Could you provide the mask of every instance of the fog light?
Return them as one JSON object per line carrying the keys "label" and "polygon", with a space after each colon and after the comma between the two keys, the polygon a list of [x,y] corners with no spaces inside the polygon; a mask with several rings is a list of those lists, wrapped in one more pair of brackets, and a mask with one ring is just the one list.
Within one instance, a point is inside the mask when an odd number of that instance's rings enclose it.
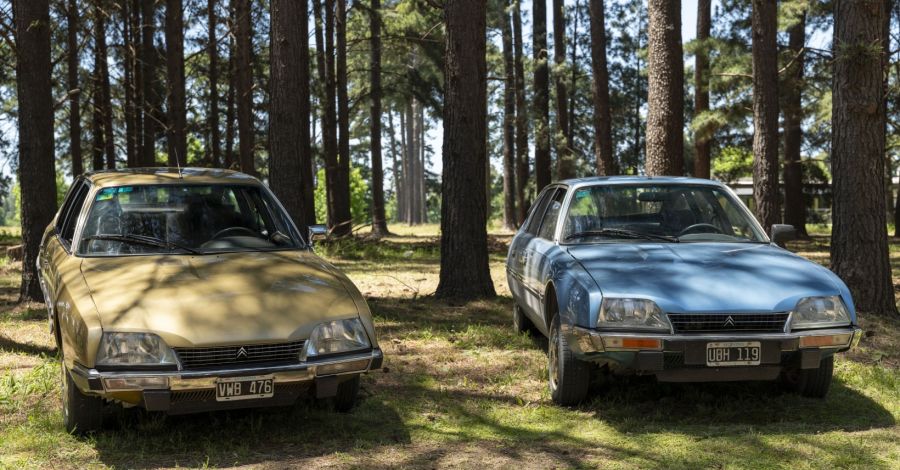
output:
{"label": "fog light", "polygon": [[345,362],[321,365],[316,367],[316,375],[318,376],[331,375],[364,370],[368,367],[369,359],[364,359],[362,360],[358,360]]}
{"label": "fog light", "polygon": [[850,342],[851,334],[840,334],[836,335],[816,336],[804,336],[800,338],[799,343],[800,348],[831,347],[837,346],[841,347],[846,346]]}
{"label": "fog light", "polygon": [[118,390],[132,390],[155,389],[163,389],[168,388],[168,377],[126,377],[124,378],[108,378],[104,379],[104,387],[107,391]]}
{"label": "fog light", "polygon": [[658,339],[648,338],[618,337],[604,337],[603,342],[606,349],[642,350],[662,350],[662,341]]}

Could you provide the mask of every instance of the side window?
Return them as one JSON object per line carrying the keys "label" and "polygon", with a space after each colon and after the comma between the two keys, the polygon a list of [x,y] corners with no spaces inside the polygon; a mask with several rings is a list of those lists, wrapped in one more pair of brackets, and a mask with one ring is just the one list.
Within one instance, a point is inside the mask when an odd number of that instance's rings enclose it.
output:
{"label": "side window", "polygon": [[533,235],[537,235],[537,233],[542,221],[544,213],[548,204],[556,190],[555,188],[551,188],[544,191],[538,200],[534,205],[526,226],[525,231]]}
{"label": "side window", "polygon": [[71,211],[71,208],[76,195],[80,189],[85,184],[80,180],[76,180],[70,188],[66,195],[56,220],[55,229],[57,233],[61,233],[67,218]]}
{"label": "side window", "polygon": [[555,194],[548,206],[546,211],[540,228],[539,237],[549,240],[552,240],[555,233],[563,200],[566,194],[565,190],[560,189]]}
{"label": "side window", "polygon": [[88,185],[83,184],[78,188],[77,192],[73,198],[71,206],[65,221],[60,232],[60,238],[68,244],[72,242],[79,215],[86,199],[89,189]]}

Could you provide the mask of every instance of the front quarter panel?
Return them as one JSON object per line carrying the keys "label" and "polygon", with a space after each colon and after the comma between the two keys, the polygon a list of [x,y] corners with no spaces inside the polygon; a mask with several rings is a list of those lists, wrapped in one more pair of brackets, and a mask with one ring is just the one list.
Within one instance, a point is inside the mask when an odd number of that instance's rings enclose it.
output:
{"label": "front quarter panel", "polygon": [[71,368],[75,362],[87,366],[93,366],[102,331],[100,319],[88,287],[81,272],[81,259],[71,256],[61,248],[54,251],[50,261],[58,275],[58,282],[53,301],[58,318],[62,344],[63,358],[67,366]]}
{"label": "front quarter panel", "polygon": [[[602,298],[602,293],[593,279],[576,260],[563,249],[557,248],[550,263],[551,268],[548,274],[548,292],[551,284],[557,298],[561,325],[568,327],[574,326],[591,327],[596,324],[597,316]],[[548,324],[551,318],[547,318]]]}

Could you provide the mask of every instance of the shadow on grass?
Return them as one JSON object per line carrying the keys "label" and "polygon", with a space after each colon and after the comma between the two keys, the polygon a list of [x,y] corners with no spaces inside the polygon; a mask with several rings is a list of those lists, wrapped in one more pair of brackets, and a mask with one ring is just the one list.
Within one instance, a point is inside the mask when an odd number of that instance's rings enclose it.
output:
{"label": "shadow on grass", "polygon": [[56,355],[57,349],[41,345],[37,345],[30,343],[21,343],[13,340],[2,335],[0,335],[0,350],[11,352],[15,352],[38,356],[44,355],[51,356]]}

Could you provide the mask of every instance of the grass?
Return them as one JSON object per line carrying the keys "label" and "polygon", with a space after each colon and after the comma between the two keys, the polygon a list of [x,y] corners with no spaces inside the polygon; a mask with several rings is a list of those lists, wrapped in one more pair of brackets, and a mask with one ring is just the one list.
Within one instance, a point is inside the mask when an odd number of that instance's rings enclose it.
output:
{"label": "grass", "polygon": [[[0,258],[0,468],[146,467],[322,467],[391,468],[395,467],[568,468],[816,468],[827,467],[898,468],[900,452],[900,320],[863,315],[862,322],[868,332],[859,349],[838,359],[833,389],[825,400],[810,400],[779,392],[776,386],[765,383],[658,385],[652,378],[638,377],[617,380],[599,389],[591,401],[571,410],[552,405],[546,385],[546,341],[512,333],[510,325],[511,302],[502,266],[509,234],[491,235],[491,267],[499,298],[465,304],[440,302],[429,295],[436,288],[439,265],[438,227],[419,229],[392,227],[396,235],[380,241],[358,239],[322,244],[316,250],[346,272],[369,298],[386,358],[384,369],[364,377],[361,404],[350,414],[335,414],[309,402],[286,409],[211,413],[181,417],[167,417],[130,410],[112,414],[108,431],[84,439],[64,433],[59,408],[58,365],[40,305],[15,305],[19,267]],[[791,249],[827,264],[827,237],[821,234],[810,241],[793,243]],[[892,255],[895,267],[900,266],[900,241],[894,240]]]}

